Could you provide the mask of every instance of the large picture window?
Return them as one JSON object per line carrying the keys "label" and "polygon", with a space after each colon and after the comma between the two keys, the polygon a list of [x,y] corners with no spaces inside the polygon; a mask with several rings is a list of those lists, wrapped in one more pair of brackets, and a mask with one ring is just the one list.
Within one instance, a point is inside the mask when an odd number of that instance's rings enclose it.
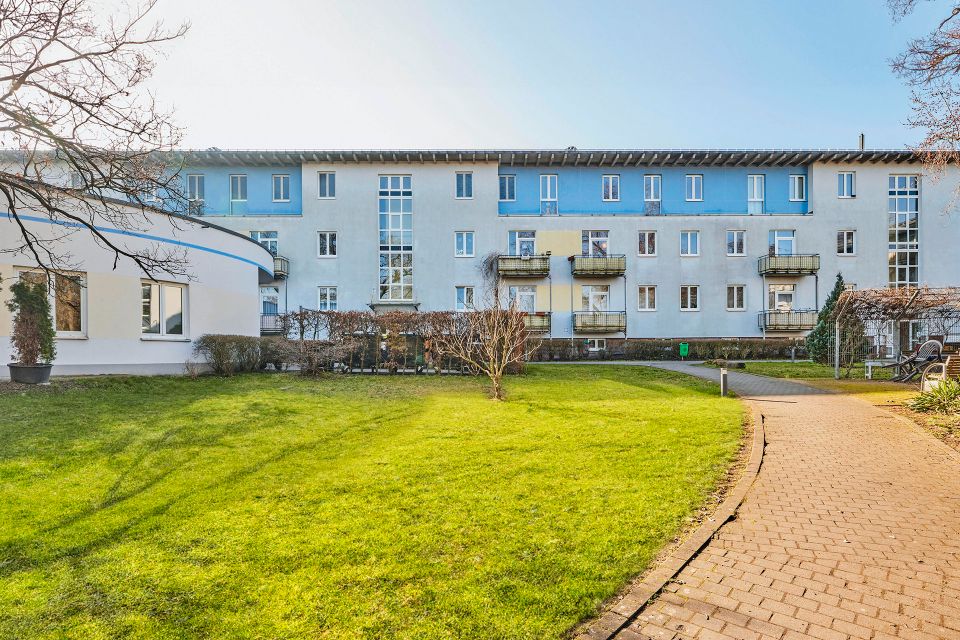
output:
{"label": "large picture window", "polygon": [[413,299],[413,269],[412,254],[413,250],[412,233],[412,176],[390,175],[381,175],[379,179],[378,201],[379,217],[379,298],[383,300],[409,301]]}
{"label": "large picture window", "polygon": [[919,238],[918,233],[919,211],[919,177],[915,175],[890,175],[888,181],[888,284],[894,287],[914,287],[919,285]]}

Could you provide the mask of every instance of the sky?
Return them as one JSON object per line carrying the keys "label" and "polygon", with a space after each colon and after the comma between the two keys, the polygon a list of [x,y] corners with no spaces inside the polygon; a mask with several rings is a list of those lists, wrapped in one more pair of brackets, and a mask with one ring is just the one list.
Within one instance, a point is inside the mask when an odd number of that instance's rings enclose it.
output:
{"label": "sky", "polygon": [[932,29],[951,7],[942,0],[921,4],[909,18],[894,24],[883,0],[584,1],[496,0],[471,1],[291,0],[161,0],[155,14],[171,27],[186,20],[192,25],[187,37],[168,46],[149,85],[158,98],[175,109],[177,123],[185,129],[183,147],[302,149],[481,148],[854,148],[862,130],[869,148],[901,148],[922,136],[904,124],[910,114],[910,89],[890,71],[889,61],[912,39]]}

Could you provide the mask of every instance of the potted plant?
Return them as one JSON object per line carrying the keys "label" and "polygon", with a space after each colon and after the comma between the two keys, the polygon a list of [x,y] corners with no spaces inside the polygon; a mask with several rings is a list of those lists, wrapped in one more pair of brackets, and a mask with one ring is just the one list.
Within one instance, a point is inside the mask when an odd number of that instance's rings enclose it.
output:
{"label": "potted plant", "polygon": [[55,334],[46,283],[22,279],[9,288],[14,297],[6,304],[14,316],[11,344],[17,357],[17,362],[8,364],[12,382],[30,384],[48,383],[55,353]]}

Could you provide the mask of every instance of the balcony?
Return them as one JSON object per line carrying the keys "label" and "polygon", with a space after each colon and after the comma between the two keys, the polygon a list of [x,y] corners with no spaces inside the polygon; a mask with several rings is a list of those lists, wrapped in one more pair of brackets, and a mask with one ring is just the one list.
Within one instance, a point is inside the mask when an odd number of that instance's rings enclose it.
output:
{"label": "balcony", "polygon": [[545,254],[541,255],[530,255],[518,256],[502,255],[498,256],[498,271],[501,276],[506,277],[537,278],[549,275],[550,265],[550,254]]}
{"label": "balcony", "polygon": [[279,335],[283,333],[281,314],[261,314],[260,319],[260,335]]}
{"label": "balcony", "polygon": [[571,256],[571,271],[573,276],[586,277],[608,277],[621,276],[625,274],[626,266],[626,255],[594,256],[590,255]]}
{"label": "balcony", "polygon": [[582,311],[580,312],[574,312],[573,317],[574,331],[580,333],[613,333],[618,332],[625,333],[626,329],[626,311]]}
{"label": "balcony", "polygon": [[530,333],[538,333],[549,332],[551,329],[551,314],[548,312],[536,312],[532,313],[527,313],[524,319],[526,330]]}
{"label": "balcony", "polygon": [[286,257],[278,256],[274,256],[274,279],[285,279],[288,277],[290,268],[289,261]]}
{"label": "balcony", "polygon": [[758,259],[758,274],[763,275],[793,275],[816,274],[820,267],[820,256],[816,253],[806,255],[771,255],[763,256]]}
{"label": "balcony", "polygon": [[813,329],[817,322],[818,310],[767,310],[759,313],[759,326],[762,330],[771,331],[800,331]]}

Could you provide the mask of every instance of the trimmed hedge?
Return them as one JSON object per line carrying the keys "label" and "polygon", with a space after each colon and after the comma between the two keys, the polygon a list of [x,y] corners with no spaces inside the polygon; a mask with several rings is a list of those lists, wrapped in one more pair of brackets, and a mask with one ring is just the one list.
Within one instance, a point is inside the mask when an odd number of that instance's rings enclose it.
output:
{"label": "trimmed hedge", "polygon": [[203,358],[215,374],[224,375],[262,370],[270,363],[276,369],[281,371],[288,360],[288,348],[284,339],[276,337],[261,337],[234,335],[206,334],[194,341],[193,350],[194,357]]}
{"label": "trimmed hedge", "polygon": [[584,338],[566,339],[543,339],[538,349],[530,353],[530,361],[554,361],[595,359],[608,360],[680,360],[679,346],[682,341],[689,344],[688,360],[744,360],[789,359],[792,355],[798,359],[807,359],[806,348],[803,339],[733,339],[729,340],[711,339],[638,339],[606,338],[606,350],[595,352],[588,351]]}

